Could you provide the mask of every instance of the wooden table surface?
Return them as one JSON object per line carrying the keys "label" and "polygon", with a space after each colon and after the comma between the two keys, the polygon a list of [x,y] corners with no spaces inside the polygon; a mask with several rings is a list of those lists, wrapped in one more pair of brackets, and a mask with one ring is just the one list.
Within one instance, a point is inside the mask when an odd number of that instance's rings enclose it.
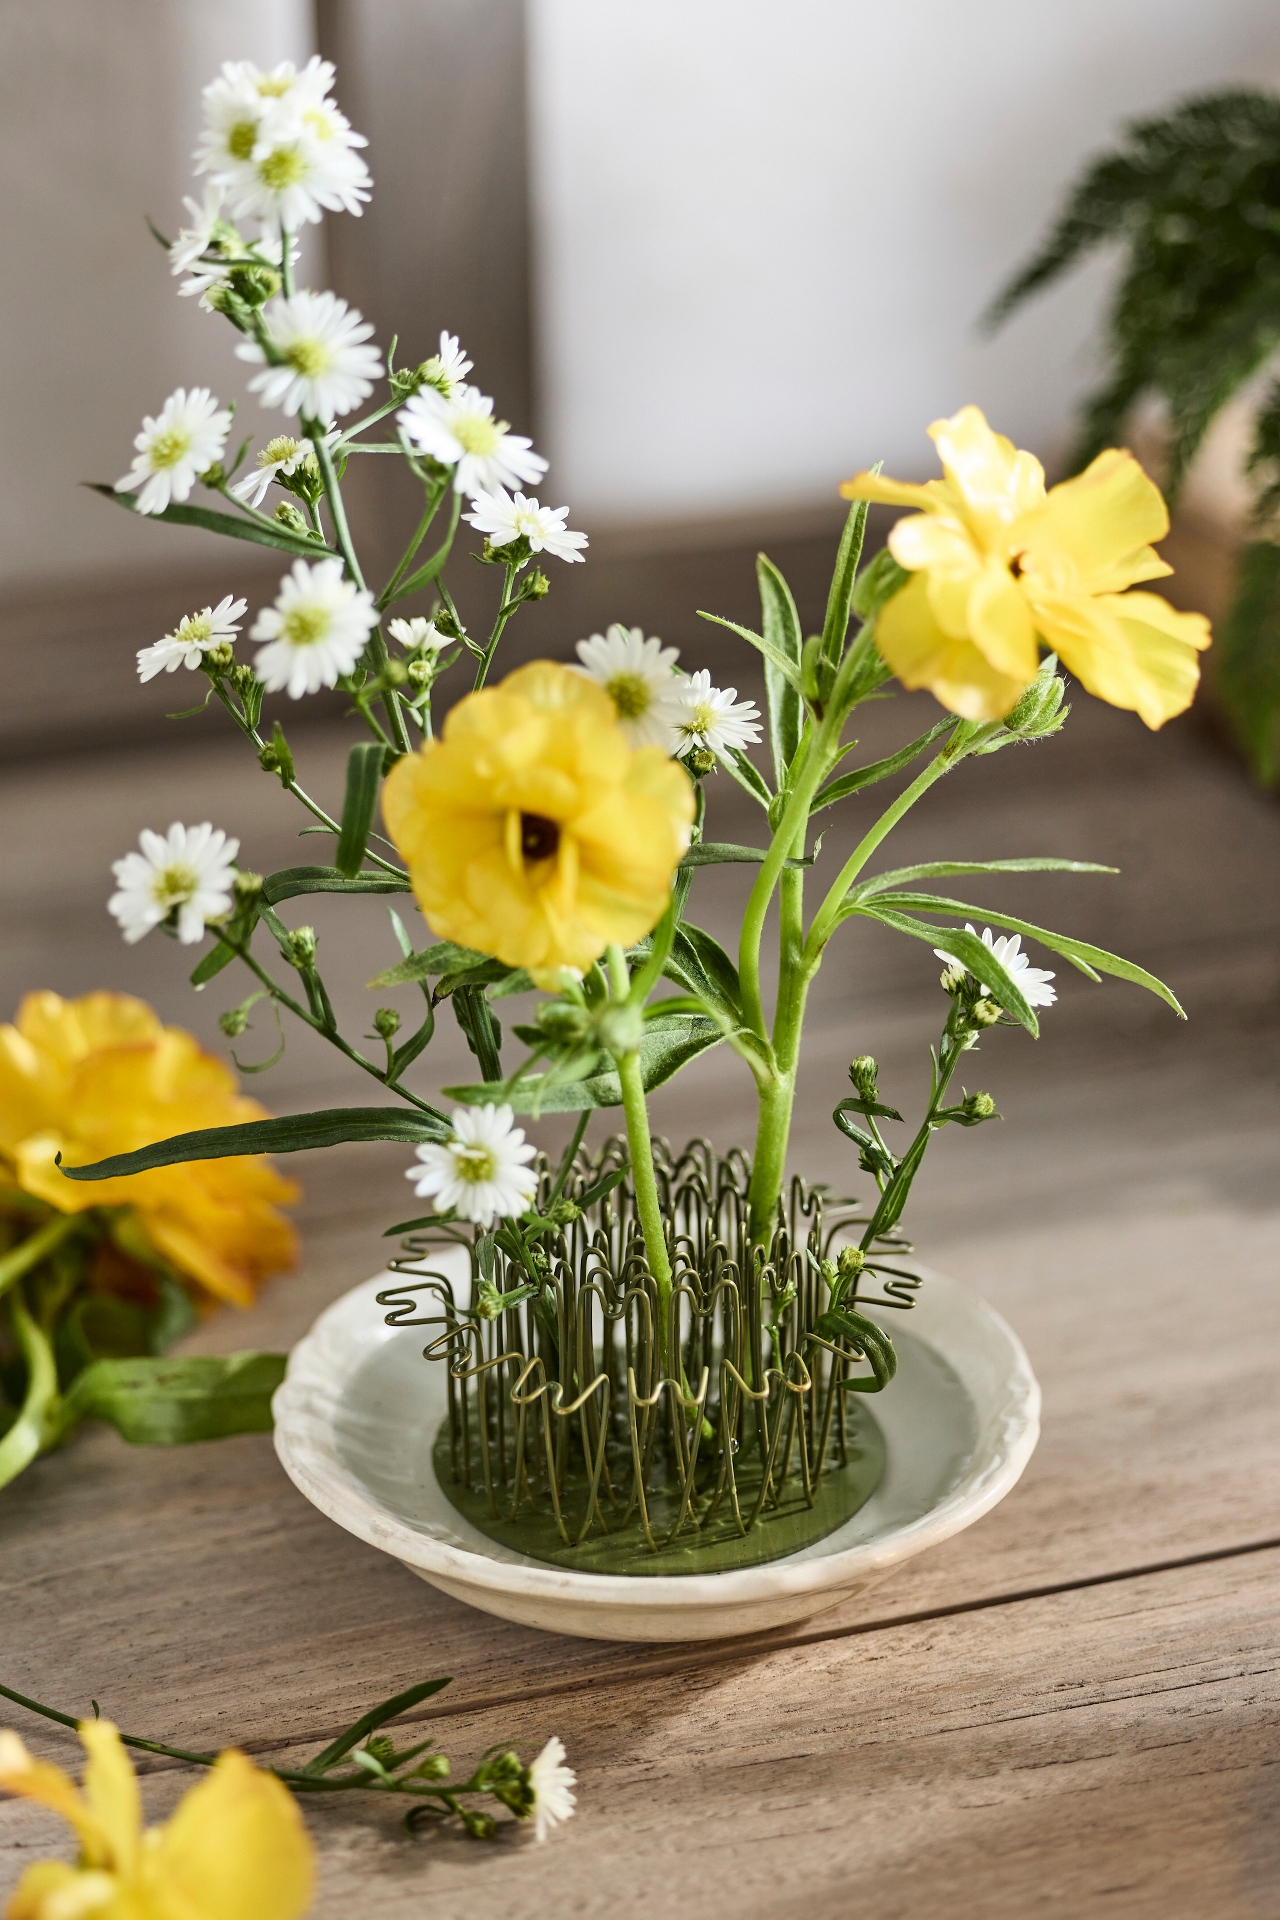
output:
{"label": "wooden table surface", "polygon": [[[847,1606],[755,1642],[639,1647],[576,1641],[506,1625],[446,1599],[315,1513],[278,1469],[267,1435],[175,1451],[131,1450],[106,1429],[87,1430],[0,1496],[0,1579],[6,1683],[77,1713],[94,1697],[124,1728],[187,1745],[235,1744],[296,1759],[375,1699],[441,1672],[454,1684],[417,1714],[463,1767],[492,1742],[564,1739],[580,1779],[579,1817],[541,1849],[511,1829],[492,1847],[441,1834],[407,1840],[391,1808],[366,1797],[307,1809],[323,1867],[317,1915],[669,1915],[1080,1916],[1280,1916],[1280,1286],[1280,1075],[1280,812],[1186,722],[1155,735],[1081,697],[1064,737],[973,764],[942,785],[897,838],[891,860],[1040,852],[1116,861],[1124,880],[1021,877],[998,888],[1012,910],[1121,949],[1172,981],[1190,1024],[1137,991],[1063,970],[1040,1044],[1004,1030],[985,1041],[967,1082],[993,1091],[1005,1124],[938,1139],[910,1218],[921,1256],[979,1288],[1021,1333],[1044,1387],[1044,1439],[1021,1484],[991,1516]],[[178,749],[30,766],[4,780],[5,1012],[28,986],[129,988],[216,1042],[214,994],[191,996],[180,951],[158,937],[126,952],[103,910],[108,866],[142,826],[210,817],[244,838],[243,860],[262,869],[298,858],[283,799],[213,726]],[[889,1098],[917,1101],[941,1005],[928,952],[868,928],[831,954],[815,989],[794,1164],[845,1189],[857,1173],[829,1118],[851,1054],[875,1052]],[[349,1148],[303,1166],[305,1259],[248,1321],[227,1314],[190,1343],[207,1351],[288,1344],[330,1299],[380,1265],[379,1227],[403,1209],[403,1149]],[[715,1056],[658,1100],[659,1125],[732,1145],[746,1090],[734,1061]],[[381,906],[354,918],[314,913],[341,1013],[391,951]],[[253,1088],[281,1110],[361,1098],[339,1062],[291,1035],[285,1062]],[[22,1804],[0,1806],[0,1886],[66,1841],[58,1822]],[[741,879],[724,869],[700,881],[703,918],[724,928]],[[303,755],[317,789],[334,792],[344,743],[317,733]],[[11,1719],[40,1753],[73,1762],[74,1740],[12,1709]],[[146,1780],[148,1813],[162,1818],[191,1775],[160,1764]],[[716,837],[745,838],[755,829],[723,779],[716,790]],[[875,709],[866,745],[909,737],[913,702]],[[430,1066],[437,1085],[462,1064],[457,1036],[446,1034]]]}

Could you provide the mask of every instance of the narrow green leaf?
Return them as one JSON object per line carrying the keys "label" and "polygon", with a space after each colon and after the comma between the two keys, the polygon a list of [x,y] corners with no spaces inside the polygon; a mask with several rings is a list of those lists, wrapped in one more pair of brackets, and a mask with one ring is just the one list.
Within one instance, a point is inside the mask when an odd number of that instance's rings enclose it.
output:
{"label": "narrow green leaf", "polygon": [[905,883],[922,878],[972,874],[1048,871],[1115,874],[1118,869],[1093,863],[1046,857],[1025,857],[982,862],[932,862],[882,873],[855,885],[851,890],[850,899],[862,899],[897,890]]}
{"label": "narrow green leaf", "polygon": [[[767,857],[768,850],[729,843],[707,842],[695,842],[681,859],[680,867],[685,870],[713,864],[762,864]],[[807,856],[802,859],[788,858],[785,864],[790,868],[812,866],[815,856]]]}
{"label": "narrow green leaf", "polygon": [[773,666],[798,695],[802,693],[800,673],[798,662],[793,662],[774,643],[731,620],[699,610],[698,617],[731,630],[754,646]]}
{"label": "narrow green leaf", "polygon": [[865,622],[872,622],[883,607],[907,582],[911,575],[901,566],[886,547],[873,555],[855,584],[852,599],[853,610]]}
{"label": "narrow green leaf", "polygon": [[[275,529],[260,526],[257,522],[202,507],[172,503],[163,512],[143,517],[170,524],[191,525],[229,537],[247,541],[313,560],[327,555],[332,557],[336,551],[322,542],[291,534],[285,528]],[[112,486],[101,483],[87,483],[90,489],[136,513],[136,494],[117,491]]]}
{"label": "narrow green leaf", "polygon": [[[858,568],[864,541],[869,503],[860,500],[852,505],[844,526],[828,597],[822,635],[823,656],[833,668],[839,663],[845,643]],[[877,462],[871,472],[879,473],[881,463]]]}
{"label": "narrow green leaf", "polygon": [[911,763],[931,745],[958,724],[957,716],[947,715],[906,746],[894,754],[858,769],[831,782],[817,794],[810,808],[812,814],[861,789],[893,775]]}
{"label": "narrow green leaf", "polygon": [[855,905],[847,911],[878,919],[884,924],[930,944],[945,942],[946,950],[978,979],[1004,1009],[1014,1015],[1033,1037],[1039,1037],[1038,1021],[1013,978],[996,959],[993,952],[978,936],[959,929],[939,929],[893,910],[883,901]]}
{"label": "narrow green leaf", "polygon": [[710,934],[686,921],[676,930],[665,970],[667,976],[694,993],[719,1004],[731,1014],[736,1024],[743,1022],[740,981],[737,969],[730,957]]}
{"label": "narrow green leaf", "polygon": [[411,891],[409,877],[385,872],[364,872],[351,876],[340,872],[337,867],[302,866],[279,871],[265,879],[261,897],[271,906],[293,897],[325,893],[366,894],[403,894]]}
{"label": "narrow green leaf", "polygon": [[443,941],[407,957],[368,982],[368,987],[373,990],[417,983],[437,975],[447,977],[455,984],[495,984],[504,982],[521,970],[514,969],[499,961],[451,942]]}
{"label": "narrow green leaf", "polygon": [[326,1773],[353,1748],[385,1722],[399,1716],[452,1683],[448,1676],[416,1685],[378,1704],[358,1720],[303,1768],[303,1774],[314,1776]]}
{"label": "narrow green leaf", "polygon": [[773,797],[764,779],[743,751],[735,748],[721,762],[727,772],[741,787],[767,811],[771,804]]}
{"label": "narrow green leaf", "polygon": [[446,1138],[450,1129],[446,1118],[434,1110],[382,1107],[321,1110],[310,1114],[276,1117],[180,1134],[133,1151],[76,1168],[62,1167],[63,1176],[79,1181],[96,1181],[127,1176],[161,1166],[232,1156],[306,1151],[348,1142],[389,1140],[409,1143]]}
{"label": "narrow green leaf", "polygon": [[[534,1075],[500,1084],[489,1083],[444,1089],[448,1096],[471,1104],[493,1101],[505,1101],[518,1113],[574,1111],[621,1105],[622,1095],[617,1072],[611,1071],[577,1081],[548,1084],[550,1075]],[[649,1022],[639,1048],[644,1089],[648,1093],[663,1084],[688,1063],[726,1037],[713,1021],[684,1016],[669,1023]]]}
{"label": "narrow green leaf", "polygon": [[234,950],[220,940],[199,962],[190,976],[190,983],[197,988],[204,986],[231,962],[236,956]]}
{"label": "narrow green leaf", "polygon": [[223,1357],[101,1359],[79,1373],[63,1402],[58,1421],[67,1429],[83,1418],[97,1418],[112,1424],[127,1442],[148,1445],[175,1445],[271,1429],[271,1398],[284,1377],[288,1355],[246,1352]]}
{"label": "narrow green leaf", "polygon": [[841,1383],[846,1390],[871,1392],[882,1390],[896,1374],[897,1356],[890,1336],[873,1322],[855,1311],[844,1307],[827,1309],[814,1323],[814,1331],[822,1338],[833,1340],[843,1336],[862,1353],[872,1368],[871,1379],[850,1379]]}
{"label": "narrow green leaf", "polygon": [[[757,556],[757,572],[761,601],[763,638],[770,647],[799,667],[804,642],[798,614],[790,589],[778,568],[762,553]],[[804,716],[803,704],[796,689],[766,655],[765,678],[771,749],[776,785],[782,787],[799,746]]]}
{"label": "narrow green leaf", "polygon": [[340,875],[352,880],[360,874],[377,805],[385,753],[383,745],[376,741],[356,743],[350,750],[340,833],[334,857],[334,864]]}
{"label": "narrow green leaf", "polygon": [[884,1117],[900,1122],[904,1119],[901,1113],[887,1105],[860,1097],[850,1097],[841,1101],[835,1110],[836,1115],[855,1111],[865,1116]]}
{"label": "narrow green leaf", "polygon": [[[873,912],[884,918],[883,910],[909,906],[915,911],[984,921],[1036,941],[1067,959],[1081,971],[1096,980],[1099,974],[1108,974],[1141,986],[1164,1000],[1182,1019],[1187,1016],[1170,989],[1155,976],[1134,963],[1092,945],[984,907],[977,907],[940,897],[908,893],[903,895],[879,897],[873,906],[861,906],[856,911]],[[950,946],[954,937],[950,929],[929,928],[929,938],[944,940]]]}

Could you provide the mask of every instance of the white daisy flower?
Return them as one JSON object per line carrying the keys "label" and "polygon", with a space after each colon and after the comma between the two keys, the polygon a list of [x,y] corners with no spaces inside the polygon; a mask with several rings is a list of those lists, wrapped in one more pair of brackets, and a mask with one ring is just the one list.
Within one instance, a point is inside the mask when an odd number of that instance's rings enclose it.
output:
{"label": "white daisy flower", "polygon": [[293,699],[332,685],[355,667],[378,620],[372,593],[343,578],[343,561],[334,557],[313,565],[299,559],[282,580],[275,606],[261,611],[248,637],[269,642],[255,656],[254,671],[269,691],[286,690]]}
{"label": "white daisy flower", "polygon": [[225,184],[230,175],[251,161],[260,140],[262,124],[269,110],[270,101],[258,91],[255,81],[259,71],[248,62],[225,62],[220,75],[203,89],[202,99],[205,124],[194,155],[197,173],[211,173],[216,184]]}
{"label": "white daisy flower", "polygon": [[436,653],[448,643],[447,637],[436,629],[434,621],[419,616],[411,619],[396,618],[388,623],[387,633],[408,651]]}
{"label": "white daisy flower", "polygon": [[171,272],[174,276],[188,271],[197,263],[212,244],[215,229],[220,223],[224,194],[220,185],[212,184],[206,187],[202,204],[189,197],[184,198],[184,206],[193,224],[180,230],[169,248]]}
{"label": "white daisy flower", "polygon": [[527,1163],[535,1158],[535,1148],[526,1142],[523,1129],[513,1126],[512,1107],[488,1105],[454,1110],[452,1136],[444,1143],[422,1143],[414,1149],[420,1164],[405,1170],[419,1198],[433,1197],[440,1211],[452,1210],[484,1228],[496,1218],[520,1215],[530,1205],[537,1191],[537,1175]]}
{"label": "white daisy flower", "polygon": [[701,670],[678,685],[667,710],[674,738],[673,752],[681,755],[693,748],[705,748],[722,757],[756,742],[761,738],[760,711],[753,702],[737,702],[737,688],[722,690],[711,687],[709,671]]}
{"label": "white daisy flower", "polygon": [[235,348],[239,359],[262,365],[263,370],[248,381],[250,389],[258,393],[264,407],[283,406],[287,412],[329,423],[336,414],[348,412],[366,398],[383,367],[377,348],[366,343],[375,328],[329,290],[319,293],[305,291],[273,302],[263,311],[268,333],[283,363],[268,366],[263,348],[255,341],[246,341]]}
{"label": "white daisy flower", "polygon": [[633,746],[658,745],[670,753],[673,739],[672,701],[679,699],[680,685],[673,672],[679,651],[652,637],[646,638],[640,628],[628,629],[615,622],[604,635],[595,634],[577,643],[576,650],[583,672],[603,687],[614,703],[619,723]]}
{"label": "white daisy flower", "polygon": [[200,941],[207,921],[221,919],[233,904],[234,861],[240,844],[207,822],[190,828],[174,822],[166,837],[145,829],[140,834],[141,853],[130,853],[111,867],[120,889],[108,901],[109,910],[120,924],[126,942],[133,944],[176,911],[177,936],[184,945]]}
{"label": "white daisy flower", "polygon": [[137,492],[136,510],[142,514],[162,513],[171,501],[182,502],[188,497],[198,476],[215,464],[221,457],[231,425],[232,413],[220,407],[207,388],[199,387],[188,392],[181,387],[169,396],[158,417],[146,416],[134,443],[136,453],[131,471],[115,483],[115,491]]}
{"label": "white daisy flower", "polygon": [[[292,475],[301,465],[314,460],[314,449],[310,440],[298,440],[286,434],[272,438],[258,453],[255,467],[243,478],[232,485],[231,493],[255,509],[260,505],[270,484],[279,477]],[[331,448],[337,439],[339,430],[335,427],[325,437],[325,444]]]}
{"label": "white daisy flower", "polygon": [[535,1843],[543,1843],[552,1829],[572,1817],[576,1806],[576,1796],[573,1790],[577,1780],[576,1773],[565,1764],[566,1750],[559,1737],[552,1736],[528,1768],[528,1785],[534,1798],[528,1817],[533,1817],[535,1825]]}
{"label": "white daisy flower", "polygon": [[424,383],[433,387],[447,398],[464,382],[466,374],[472,370],[473,364],[460,345],[459,338],[442,330],[439,341],[439,352],[425,363]]}
{"label": "white daisy flower", "polygon": [[184,617],[173,632],[151,646],[138,650],[137,660],[140,679],[145,684],[164,670],[171,673],[181,666],[195,670],[209,649],[224,642],[233,642],[239,631],[239,622],[246,611],[247,601],[227,595],[214,607],[207,606],[201,611]]}
{"label": "white daisy flower", "polygon": [[[277,221],[290,231],[321,220],[325,211],[343,211],[358,215],[371,196],[372,181],[366,163],[349,142],[337,136],[337,110],[314,110],[298,122],[281,125],[271,116],[264,121],[251,160],[217,176],[226,185],[231,212],[238,217],[250,216]],[[324,132],[317,131],[316,121],[324,125]]]}
{"label": "white daisy flower", "polygon": [[[1021,952],[1021,935],[995,937],[990,928],[985,928],[981,937],[1005,972],[1012,978],[1030,1007],[1048,1007],[1056,1002],[1056,990],[1050,984],[1056,977],[1056,973],[1033,968],[1027,955]],[[943,948],[934,948],[935,954],[963,977],[969,970],[952,954]],[[965,932],[977,934],[973,923],[966,923]]]}
{"label": "white daisy flower", "polygon": [[547,461],[533,452],[529,438],[511,433],[506,422],[493,418],[493,400],[471,385],[461,385],[447,396],[428,385],[411,397],[396,419],[408,438],[418,449],[447,467],[455,467],[454,490],[471,495],[536,482],[547,469]]}
{"label": "white daisy flower", "polygon": [[518,490],[512,497],[500,488],[491,493],[477,493],[470,502],[473,510],[463,518],[487,536],[491,547],[498,549],[524,537],[533,553],[546,551],[566,562],[582,561],[580,550],[588,544],[588,536],[565,529],[568,506],[552,509],[541,506],[536,498],[528,498]]}

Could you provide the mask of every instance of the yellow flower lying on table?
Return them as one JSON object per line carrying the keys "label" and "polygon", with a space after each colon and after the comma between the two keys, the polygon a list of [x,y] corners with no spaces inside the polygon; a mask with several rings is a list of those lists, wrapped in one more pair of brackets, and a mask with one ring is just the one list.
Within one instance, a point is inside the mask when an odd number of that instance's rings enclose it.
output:
{"label": "yellow flower lying on table", "polygon": [[1210,644],[1209,622],[1199,614],[1177,612],[1160,596],[1123,590],[1172,572],[1150,546],[1169,532],[1169,515],[1159,490],[1128,451],[1105,450],[1080,475],[1047,491],[1038,460],[991,430],[979,408],[969,406],[928,428],[943,462],[945,478],[913,486],[863,471],[840,488],[846,498],[920,507],[921,512],[898,522],[889,537],[889,552],[913,578],[883,606],[876,628],[877,644],[887,664],[907,687],[928,686],[944,706],[970,720],[993,720],[1007,714],[1038,672],[1038,639],[1054,650],[1089,692],[1118,707],[1135,710],[1152,729],[1190,706],[1199,677],[1198,653]]}
{"label": "yellow flower lying on table", "polygon": [[82,1723],[78,1730],[88,1757],[82,1790],[55,1765],[33,1759],[16,1733],[0,1731],[0,1790],[33,1800],[64,1817],[74,1829],[81,1845],[78,1865],[42,1861],[28,1868],[6,1909],[7,1920],[298,1920],[310,1904],[314,1883],[313,1849],[292,1795],[283,1784],[232,1749],[221,1754],[208,1777],[188,1791],[165,1826],[144,1831],[137,1780],[115,1726],[106,1720]]}
{"label": "yellow flower lying on table", "polygon": [[266,1110],[237,1091],[234,1073],[181,1029],[165,1027],[145,1002],[104,991],[68,1001],[49,991],[26,995],[14,1024],[0,1027],[0,1181],[64,1214],[125,1206],[153,1252],[213,1298],[247,1308],[268,1276],[294,1263],[297,1236],[278,1208],[296,1197],[296,1188],[260,1158],[232,1157],[159,1168],[123,1179],[87,1184],[66,1180],[55,1160],[74,1167],[138,1148],[175,1134],[261,1118]]}
{"label": "yellow flower lying on table", "polygon": [[450,711],[441,739],[398,761],[384,784],[383,807],[389,834],[409,866],[415,896],[437,934],[549,980],[562,966],[585,970],[614,942],[629,946],[653,929],[666,907],[675,870],[687,846],[694,813],[694,789],[687,773],[658,746],[630,747],[607,692],[580,673],[544,660],[517,670],[496,687],[468,695]]}

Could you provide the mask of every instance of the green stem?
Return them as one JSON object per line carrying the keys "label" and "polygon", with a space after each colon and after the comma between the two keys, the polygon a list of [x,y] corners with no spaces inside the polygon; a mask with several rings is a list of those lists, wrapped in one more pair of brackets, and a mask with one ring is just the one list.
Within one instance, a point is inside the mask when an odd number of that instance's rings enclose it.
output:
{"label": "green stem", "polygon": [[282,223],[280,227],[281,253],[281,291],[284,298],[291,298],[294,292],[293,267],[291,256],[291,236],[289,231]]}
{"label": "green stem", "polygon": [[26,1308],[20,1296],[15,1293],[8,1303],[12,1326],[27,1368],[27,1385],[23,1403],[16,1420],[0,1441],[0,1487],[7,1485],[32,1462],[49,1442],[52,1415],[58,1400],[56,1365],[51,1345]]}
{"label": "green stem", "polygon": [[0,1294],[4,1293],[82,1225],[83,1217],[79,1212],[56,1215],[36,1232],[0,1258]]}
{"label": "green stem", "polygon": [[489,669],[506,624],[520,605],[520,600],[512,602],[511,594],[518,568],[509,564],[505,568],[505,581],[502,601],[488,642],[478,667],[473,691],[478,691],[484,686]]}
{"label": "green stem", "polygon": [[[629,1147],[633,1183],[649,1268],[657,1286],[659,1305],[659,1348],[665,1366],[669,1360],[672,1272],[667,1250],[664,1222],[653,1163],[652,1144],[639,1052],[634,1051],[616,1058]],[[612,998],[621,1005],[630,995],[630,978],[622,947],[612,944],[607,951]]]}
{"label": "green stem", "polygon": [[[381,609],[388,605],[395,596],[395,591],[407,571],[428,531],[442,500],[447,482],[443,480],[428,489],[425,509],[412,537],[397,566],[378,597],[376,604]],[[457,517],[456,511],[454,517],[455,525]]]}
{"label": "green stem", "polygon": [[[365,584],[349,529],[339,483],[330,450],[325,443],[325,429],[320,422],[304,418],[301,423],[305,434],[311,439],[320,471],[336,539],[348,576],[358,588],[364,590]],[[389,688],[381,695],[396,748],[407,755],[412,749],[399,695]],[[374,673],[380,673],[389,658],[380,625],[371,630],[365,652]]]}

